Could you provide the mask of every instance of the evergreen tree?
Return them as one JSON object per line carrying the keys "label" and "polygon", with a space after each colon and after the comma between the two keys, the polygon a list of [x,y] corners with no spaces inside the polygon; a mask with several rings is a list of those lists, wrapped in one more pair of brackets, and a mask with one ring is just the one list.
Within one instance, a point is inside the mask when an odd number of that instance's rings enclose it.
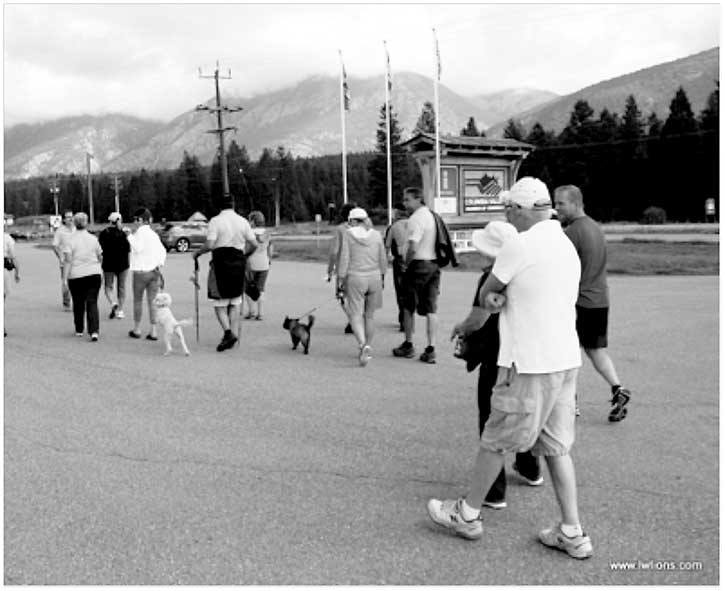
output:
{"label": "evergreen tree", "polygon": [[662,127],[662,121],[660,120],[655,112],[652,112],[648,118],[647,123],[648,132],[647,133],[649,137],[659,137],[661,133]]}
{"label": "evergreen tree", "polygon": [[571,114],[569,122],[559,136],[560,143],[565,144],[584,144],[594,141],[596,124],[592,119],[594,112],[586,100],[580,99],[575,104]]}
{"label": "evergreen tree", "polygon": [[430,101],[426,101],[423,106],[422,111],[416,124],[415,132],[421,132],[435,134],[436,132],[436,115],[434,107]]}
{"label": "evergreen tree", "polygon": [[661,135],[665,136],[670,135],[678,135],[693,132],[697,130],[697,122],[694,115],[688,98],[682,86],[680,86],[670,104],[670,113],[662,128]]}
{"label": "evergreen tree", "polygon": [[461,131],[461,135],[465,137],[479,137],[480,135],[479,131],[476,125],[474,117],[470,116],[467,125]]}
{"label": "evergreen tree", "polygon": [[708,97],[705,109],[704,108],[700,115],[700,125],[701,129],[719,131],[719,81],[716,81],[716,88]]}
{"label": "evergreen tree", "polygon": [[611,113],[606,108],[601,111],[599,120],[593,130],[593,139],[598,142],[611,142],[617,138],[620,125],[619,116],[615,113]]}
{"label": "evergreen tree", "polygon": [[620,138],[627,140],[637,140],[642,137],[644,125],[642,119],[642,114],[638,107],[635,97],[630,94],[627,98],[625,104],[625,109],[619,129],[618,134]]}
{"label": "evergreen tree", "polygon": [[503,132],[503,137],[508,139],[512,139],[520,141],[524,141],[525,132],[523,127],[520,122],[511,118],[507,120],[507,124]]}
{"label": "evergreen tree", "polygon": [[[373,207],[384,207],[387,203],[387,149],[386,116],[385,103],[380,107],[380,115],[376,135],[376,150],[367,166],[368,175],[367,194],[368,199],[359,199],[360,202]],[[401,147],[402,129],[399,124],[397,115],[391,103],[390,108],[390,137],[392,192],[394,201],[402,196],[402,191],[409,182],[409,178],[407,162],[408,156],[405,150]]]}
{"label": "evergreen tree", "polygon": [[543,147],[555,145],[557,142],[553,131],[545,131],[542,125],[538,121],[533,125],[531,130],[525,139],[526,142],[538,147]]}

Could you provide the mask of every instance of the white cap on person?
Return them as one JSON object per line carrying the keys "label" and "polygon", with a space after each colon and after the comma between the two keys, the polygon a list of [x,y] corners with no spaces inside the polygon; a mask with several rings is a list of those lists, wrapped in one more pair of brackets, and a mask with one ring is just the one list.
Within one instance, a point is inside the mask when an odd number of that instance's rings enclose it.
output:
{"label": "white cap on person", "polygon": [[357,207],[351,210],[348,216],[348,220],[364,220],[368,218],[366,211],[363,208]]}
{"label": "white cap on person", "polygon": [[505,203],[510,203],[515,204],[524,209],[549,210],[552,206],[551,198],[547,186],[540,180],[533,177],[523,177],[516,182],[511,188],[505,198]]}

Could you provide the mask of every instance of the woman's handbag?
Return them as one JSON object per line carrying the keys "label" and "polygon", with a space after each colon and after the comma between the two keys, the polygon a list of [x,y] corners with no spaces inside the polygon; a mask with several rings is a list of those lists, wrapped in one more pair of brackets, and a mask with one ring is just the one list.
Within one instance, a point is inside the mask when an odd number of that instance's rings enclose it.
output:
{"label": "woman's handbag", "polygon": [[5,269],[10,271],[15,269],[15,265],[13,259],[10,257],[4,257],[4,267]]}

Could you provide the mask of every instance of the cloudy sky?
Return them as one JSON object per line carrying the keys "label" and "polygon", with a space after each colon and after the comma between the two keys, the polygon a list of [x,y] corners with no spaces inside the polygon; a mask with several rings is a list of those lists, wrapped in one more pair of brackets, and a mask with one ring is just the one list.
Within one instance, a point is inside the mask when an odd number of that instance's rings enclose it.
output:
{"label": "cloudy sky", "polygon": [[247,96],[287,86],[313,74],[338,75],[341,49],[354,96],[354,77],[382,75],[384,64],[383,39],[387,41],[393,71],[413,71],[430,76],[434,75],[433,26],[437,30],[442,66],[441,83],[464,95],[520,87],[539,88],[565,95],[593,83],[719,46],[721,11],[719,4],[331,4],[4,4],[4,125],[42,121],[68,115],[119,112],[167,121],[213,96],[213,82],[199,78],[198,68],[211,75],[218,59],[222,72],[231,69],[232,79],[222,83],[222,92]]}

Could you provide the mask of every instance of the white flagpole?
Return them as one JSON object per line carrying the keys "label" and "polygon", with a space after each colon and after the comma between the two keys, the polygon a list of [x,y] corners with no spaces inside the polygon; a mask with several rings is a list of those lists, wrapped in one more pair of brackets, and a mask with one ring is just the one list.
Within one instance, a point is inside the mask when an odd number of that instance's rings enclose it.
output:
{"label": "white flagpole", "polygon": [[385,93],[386,126],[387,148],[387,195],[388,217],[388,225],[392,224],[392,173],[391,150],[391,135],[390,112],[390,90],[391,78],[389,56],[385,40],[384,43],[386,58]]}
{"label": "white flagpole", "polygon": [[[436,166],[436,198],[440,198],[441,191],[440,176],[440,114],[439,103],[438,84],[441,72],[439,51],[435,28],[433,28],[433,33],[435,45],[436,69],[434,77],[434,91],[435,113],[435,130],[436,134],[435,144]],[[435,201],[433,209],[435,210]]]}
{"label": "white flagpole", "polygon": [[342,52],[339,50],[340,61],[341,65],[340,96],[341,132],[342,130],[342,167],[343,189],[343,202],[345,205],[348,201],[347,186],[346,146],[345,115],[345,94],[346,74],[342,57]]}

